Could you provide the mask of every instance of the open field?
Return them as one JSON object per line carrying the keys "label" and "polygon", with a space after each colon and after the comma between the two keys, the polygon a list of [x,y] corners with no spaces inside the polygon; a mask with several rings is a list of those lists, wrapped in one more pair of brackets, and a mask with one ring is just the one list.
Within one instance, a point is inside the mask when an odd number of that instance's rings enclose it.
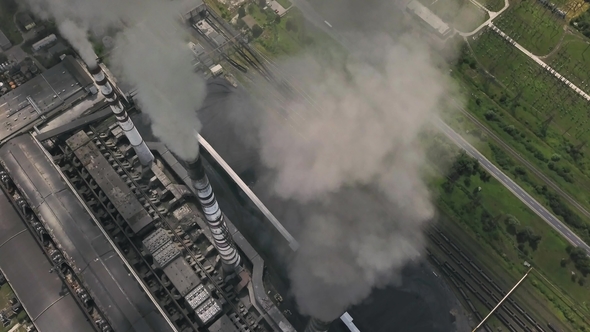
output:
{"label": "open field", "polygon": [[557,51],[547,59],[544,61],[569,80],[587,93],[590,93],[590,70],[587,69],[590,68],[590,41],[572,36],[570,40],[564,41]]}
{"label": "open field", "polygon": [[504,1],[502,0],[478,0],[480,1],[476,1],[479,3],[489,10],[492,11],[496,12],[500,10],[504,7]]}
{"label": "open field", "polygon": [[[561,259],[568,256],[566,252],[567,242],[558,235],[554,230],[511,194],[506,188],[494,179],[485,177],[478,171],[457,176],[452,166],[448,179],[433,179],[431,186],[434,191],[439,193],[438,204],[442,211],[451,216],[469,233],[478,240],[490,246],[484,250],[500,260],[495,264],[504,266],[514,278],[524,272],[525,268],[522,264],[525,260],[531,263],[552,283],[560,285],[560,297],[573,296],[569,303],[584,303],[590,294],[590,290],[586,284],[583,286],[571,281],[571,266],[560,267]],[[456,148],[439,137],[431,151],[438,151],[435,160],[446,159],[445,155]],[[584,325],[581,318],[573,317],[567,306],[554,296],[553,300],[559,302],[563,309],[554,311],[561,311],[562,319],[566,316],[578,326]],[[537,243],[524,241],[517,235],[524,229],[529,229],[540,239]],[[578,307],[578,311],[590,312],[586,307]]]}
{"label": "open field", "polygon": [[494,24],[535,55],[546,55],[557,46],[564,34],[564,30],[565,20],[554,13],[536,0],[517,0],[511,2],[510,7],[498,18],[494,20]]}
{"label": "open field", "polygon": [[457,71],[460,77],[467,82],[467,90],[472,89],[477,96],[470,103],[468,110],[478,117],[541,170],[585,206],[590,206],[590,197],[585,189],[590,189],[590,181],[587,167],[588,161],[584,152],[585,141],[588,139],[587,102],[493,32],[484,32],[477,40],[470,40],[474,53],[468,51]]}
{"label": "open field", "polygon": [[288,8],[293,4],[288,0],[276,0],[282,7],[286,9]]}

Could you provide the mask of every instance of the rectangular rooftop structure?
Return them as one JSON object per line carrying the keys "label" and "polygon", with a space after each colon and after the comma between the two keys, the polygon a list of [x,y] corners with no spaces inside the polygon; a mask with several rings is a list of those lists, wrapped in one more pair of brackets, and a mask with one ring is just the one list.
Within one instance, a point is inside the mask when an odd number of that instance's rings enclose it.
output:
{"label": "rectangular rooftop structure", "polygon": [[209,296],[209,295],[203,284],[200,284],[185,296],[185,298],[193,310],[196,310]]}
{"label": "rectangular rooftop structure", "polygon": [[445,37],[449,35],[452,29],[443,21],[429,9],[416,0],[413,0],[407,5],[406,10],[420,19],[424,23],[440,37]]}
{"label": "rectangular rooftop structure", "polygon": [[197,308],[196,313],[200,320],[205,324],[209,322],[216,316],[221,312],[221,308],[218,302],[215,299],[211,298],[207,300],[201,305]]}
{"label": "rectangular rooftop structure", "polygon": [[69,69],[64,65],[63,61],[13,90],[0,97],[0,141],[10,136],[16,132],[32,124],[43,116],[61,107],[67,106],[78,100],[83,98],[88,95],[83,85],[69,70],[82,70],[79,64],[75,63]]}
{"label": "rectangular rooftop structure", "polygon": [[177,257],[180,256],[180,252],[174,243],[168,242],[161,247],[155,252],[153,253],[153,257],[156,262],[163,268],[171,262]]}
{"label": "rectangular rooftop structure", "polygon": [[85,132],[81,131],[66,139],[66,142],[93,178],[134,232],[138,233],[146,227],[152,224],[153,219],[138,200],[130,189],[113,168],[109,162],[102,154]]}
{"label": "rectangular rooftop structure", "polygon": [[182,256],[170,263],[163,269],[165,273],[168,277],[172,283],[182,296],[189,294],[197,285],[201,284],[201,281],[197,275],[192,269],[187,262]]}
{"label": "rectangular rooftop structure", "polygon": [[162,228],[158,228],[158,229],[149,235],[142,241],[144,246],[150,253],[154,253],[159,248],[165,244],[171,241],[170,237],[166,231]]}

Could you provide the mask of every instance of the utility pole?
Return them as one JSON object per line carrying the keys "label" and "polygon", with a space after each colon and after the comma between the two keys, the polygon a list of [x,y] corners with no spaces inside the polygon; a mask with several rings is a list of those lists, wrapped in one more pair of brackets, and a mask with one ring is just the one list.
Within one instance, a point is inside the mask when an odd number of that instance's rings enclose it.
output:
{"label": "utility pole", "polygon": [[525,274],[515,285],[499,302],[490,312],[472,331],[472,332],[476,332],[485,322],[502,304],[510,295],[525,279],[532,270],[532,266]]}

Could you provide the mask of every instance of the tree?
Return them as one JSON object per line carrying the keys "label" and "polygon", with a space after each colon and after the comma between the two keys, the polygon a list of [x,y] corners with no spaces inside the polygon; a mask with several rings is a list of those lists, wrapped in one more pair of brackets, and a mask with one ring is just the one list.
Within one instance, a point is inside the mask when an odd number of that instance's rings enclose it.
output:
{"label": "tree", "polygon": [[275,23],[278,24],[281,22],[281,16],[277,14],[275,18]]}
{"label": "tree", "polygon": [[507,215],[505,221],[507,232],[513,235],[517,234],[517,230],[520,225],[520,223],[518,219],[512,215]]}
{"label": "tree", "polygon": [[261,7],[265,7],[267,5],[267,1],[265,0],[258,0],[258,5]]}
{"label": "tree", "polygon": [[252,33],[254,38],[258,38],[263,32],[263,29],[257,24],[255,24],[252,29]]}
{"label": "tree", "polygon": [[567,266],[568,260],[564,258],[562,258],[560,262],[560,266],[563,268],[565,268]]}
{"label": "tree", "polygon": [[578,283],[580,286],[584,286],[585,282],[585,278],[580,278],[578,279]]}
{"label": "tree", "polygon": [[237,17],[241,18],[245,16],[246,14],[246,12],[244,6],[240,7],[239,6],[238,13],[239,16]]}

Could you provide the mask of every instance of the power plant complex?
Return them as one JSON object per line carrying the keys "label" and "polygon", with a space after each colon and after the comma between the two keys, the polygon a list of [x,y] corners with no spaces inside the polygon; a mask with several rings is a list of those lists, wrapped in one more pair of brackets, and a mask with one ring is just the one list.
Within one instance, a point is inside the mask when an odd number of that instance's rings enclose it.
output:
{"label": "power plant complex", "polygon": [[[91,85],[96,86],[101,94],[85,93],[94,103],[78,117],[70,114],[77,102],[38,122],[47,113],[33,116],[17,130],[4,131],[0,151],[0,168],[2,216],[0,242],[0,266],[38,331],[224,331],[297,331],[276,304],[281,298],[273,286],[271,273],[262,257],[223,213],[208,179],[203,153],[193,160],[181,161],[162,143],[145,141],[128,113],[136,111],[133,102],[122,96],[100,65],[84,68],[83,63],[70,58],[76,75],[64,72],[85,85],[92,76]],[[35,112],[30,98],[20,105],[3,104],[2,110],[9,118],[23,118],[30,108]],[[26,85],[19,88],[23,94],[28,94]]]}
{"label": "power plant complex", "polygon": [[[132,97],[123,92],[105,65],[99,62],[84,63],[81,59],[63,55],[60,63],[0,97],[0,213],[0,271],[10,284],[37,331],[167,332],[207,331],[212,332],[326,332],[331,324],[298,314],[294,301],[282,298],[290,291],[284,275],[285,262],[277,261],[278,252],[292,253],[300,246],[297,242],[203,137],[196,134],[185,139],[200,148],[197,157],[182,161],[169,147],[139,130],[132,118],[141,110]],[[183,18],[204,41],[225,45],[224,50],[232,48],[223,34],[214,35],[214,21],[200,19],[213,31],[204,33],[194,19],[207,16],[203,5],[189,7]],[[237,85],[234,80],[217,77],[224,72],[214,59],[231,60],[226,56],[194,51],[199,64],[210,70],[209,80],[231,92]],[[234,194],[260,227],[256,232],[239,220],[234,221],[224,211],[229,196]],[[221,178],[233,189],[216,193],[215,185]],[[247,70],[243,65],[230,61],[239,71]],[[276,246],[269,253],[264,240]],[[248,53],[241,43],[240,55]]]}

